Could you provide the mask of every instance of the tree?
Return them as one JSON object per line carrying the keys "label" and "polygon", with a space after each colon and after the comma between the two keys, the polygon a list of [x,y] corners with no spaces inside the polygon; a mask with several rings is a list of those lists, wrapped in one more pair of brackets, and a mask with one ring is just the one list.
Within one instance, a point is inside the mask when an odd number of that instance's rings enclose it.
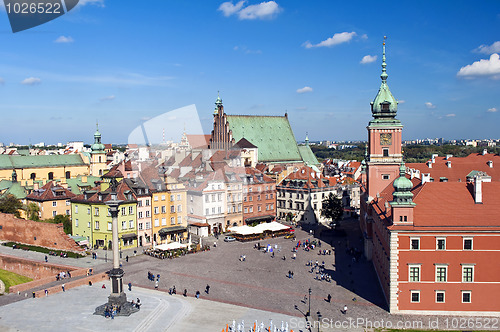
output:
{"label": "tree", "polygon": [[63,225],[64,232],[67,234],[72,234],[72,224],[70,219],[69,216],[65,215],[56,215],[54,218],[54,223],[62,223]]}
{"label": "tree", "polygon": [[338,223],[342,218],[343,214],[343,208],[341,199],[332,193],[330,193],[329,196],[323,199],[322,203],[321,216],[331,220],[330,225],[336,227]]}
{"label": "tree", "polygon": [[9,214],[13,214],[17,217],[19,218],[20,214],[19,210],[23,207],[23,205],[20,200],[17,199],[14,195],[10,194],[0,198],[0,212]]}
{"label": "tree", "polygon": [[26,206],[26,210],[27,216],[29,220],[39,221],[39,213],[40,209],[38,205],[36,203],[32,202]]}

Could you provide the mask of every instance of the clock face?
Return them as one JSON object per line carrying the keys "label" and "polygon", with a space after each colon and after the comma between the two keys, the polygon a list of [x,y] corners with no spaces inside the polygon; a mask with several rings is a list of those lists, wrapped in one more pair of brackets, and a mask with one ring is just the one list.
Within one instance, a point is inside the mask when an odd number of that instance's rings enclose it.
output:
{"label": "clock face", "polygon": [[380,144],[383,145],[391,145],[392,143],[392,134],[390,133],[381,133],[380,136]]}

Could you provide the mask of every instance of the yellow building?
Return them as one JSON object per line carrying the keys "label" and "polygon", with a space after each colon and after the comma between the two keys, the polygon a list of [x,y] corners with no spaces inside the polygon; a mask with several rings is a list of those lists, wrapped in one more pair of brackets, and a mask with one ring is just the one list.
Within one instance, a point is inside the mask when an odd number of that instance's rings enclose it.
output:
{"label": "yellow building", "polygon": [[26,204],[35,203],[39,209],[38,215],[41,220],[49,219],[53,218],[57,215],[71,215],[71,199],[76,196],[69,190],[51,181],[39,189],[33,190],[30,194],[26,196]]}

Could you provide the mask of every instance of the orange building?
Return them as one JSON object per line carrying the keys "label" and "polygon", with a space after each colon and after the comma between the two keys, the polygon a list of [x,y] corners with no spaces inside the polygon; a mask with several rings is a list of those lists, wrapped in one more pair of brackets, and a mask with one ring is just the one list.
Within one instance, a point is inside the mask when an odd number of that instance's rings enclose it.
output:
{"label": "orange building", "polygon": [[256,169],[251,167],[245,167],[245,174],[241,174],[240,177],[243,178],[243,217],[245,224],[250,224],[255,222],[259,223],[265,221],[273,221],[276,217],[276,186],[274,180]]}
{"label": "orange building", "polygon": [[498,263],[500,255],[500,184],[494,164],[497,158],[491,155],[474,155],[464,158],[439,158],[434,156],[430,163],[405,165],[402,160],[401,147],[402,124],[396,119],[397,102],[390,92],[387,83],[384,45],[382,84],[372,106],[373,119],[368,126],[369,145],[362,175],[363,189],[361,204],[360,226],[364,236],[364,252],[366,257],[372,261],[391,313],[473,315],[498,315],[500,311],[500,267]]}
{"label": "orange building", "polygon": [[71,215],[71,199],[76,196],[69,190],[59,185],[52,181],[50,181],[39,189],[33,190],[30,194],[26,196],[26,204],[35,203],[39,208],[39,216],[41,220],[49,219],[53,218],[57,215]]}

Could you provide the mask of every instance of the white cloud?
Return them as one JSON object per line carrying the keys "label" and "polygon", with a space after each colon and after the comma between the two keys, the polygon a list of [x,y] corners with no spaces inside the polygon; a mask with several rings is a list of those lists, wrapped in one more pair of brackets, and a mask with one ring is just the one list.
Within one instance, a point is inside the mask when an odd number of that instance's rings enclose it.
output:
{"label": "white cloud", "polygon": [[398,100],[398,104],[403,104],[407,101],[404,100]]}
{"label": "white cloud", "polygon": [[433,109],[437,107],[430,102],[426,102],[425,105],[428,109]]}
{"label": "white cloud", "polygon": [[498,111],[498,109],[496,108],[491,108],[487,110],[487,112],[492,113],[494,113]]}
{"label": "white cloud", "polygon": [[496,53],[500,53],[500,41],[496,41],[491,45],[484,45],[484,44],[480,46],[476,49],[473,51],[480,53],[489,54]]}
{"label": "white cloud", "polygon": [[221,4],[218,9],[220,11],[222,11],[223,15],[227,17],[232,15],[236,13],[241,10],[246,1],[242,0],[244,1],[240,1],[234,5],[233,4],[233,3],[228,1]]}
{"label": "white cloud", "polygon": [[302,45],[306,48],[321,47],[330,47],[347,42],[351,41],[353,37],[357,35],[355,32],[343,32],[341,33],[337,33],[335,34],[331,37],[317,44],[312,44],[308,41],[307,41]]}
{"label": "white cloud", "polygon": [[376,61],[377,60],[377,56],[365,55],[367,56],[364,56],[360,62],[362,64],[368,64]]}
{"label": "white cloud", "polygon": [[492,53],[489,60],[484,59],[474,62],[473,64],[462,67],[457,74],[458,77],[470,78],[479,77],[489,77],[493,79],[500,79],[500,56],[496,53]]}
{"label": "white cloud", "polygon": [[449,113],[451,114],[446,114],[445,117],[455,117],[456,115],[457,114]]}
{"label": "white cloud", "polygon": [[260,50],[253,50],[249,49],[245,46],[234,46],[233,49],[235,51],[240,51],[246,54],[262,54],[262,51]]}
{"label": "white cloud", "polygon": [[240,20],[268,19],[272,18],[282,10],[276,2],[274,1],[261,2],[261,3],[244,7],[247,1],[243,0],[234,4],[230,1],[224,2],[219,6],[218,10],[222,12],[224,16],[228,17],[232,15],[236,14]]}
{"label": "white cloud", "polygon": [[79,5],[82,6],[89,4],[95,5],[101,7],[105,7],[104,2],[104,0],[79,0]]}
{"label": "white cloud", "polygon": [[310,87],[306,86],[302,88],[296,90],[296,92],[300,94],[305,93],[311,92],[314,90]]}
{"label": "white cloud", "polygon": [[114,100],[116,98],[115,95],[108,95],[110,96],[106,96],[101,98],[100,99],[101,102],[110,101]]}
{"label": "white cloud", "polygon": [[21,84],[26,85],[37,85],[41,83],[41,79],[39,78],[34,77],[30,77],[28,78],[27,78],[22,81],[21,80]]}
{"label": "white cloud", "polygon": [[248,20],[259,19],[269,19],[280,12],[282,10],[275,1],[270,1],[266,2],[263,2],[259,4],[255,5],[251,5],[242,9],[238,14],[240,20],[250,19]]}
{"label": "white cloud", "polygon": [[65,36],[61,36],[59,37],[53,42],[58,43],[73,43],[74,41],[72,37],[68,36],[68,37]]}

